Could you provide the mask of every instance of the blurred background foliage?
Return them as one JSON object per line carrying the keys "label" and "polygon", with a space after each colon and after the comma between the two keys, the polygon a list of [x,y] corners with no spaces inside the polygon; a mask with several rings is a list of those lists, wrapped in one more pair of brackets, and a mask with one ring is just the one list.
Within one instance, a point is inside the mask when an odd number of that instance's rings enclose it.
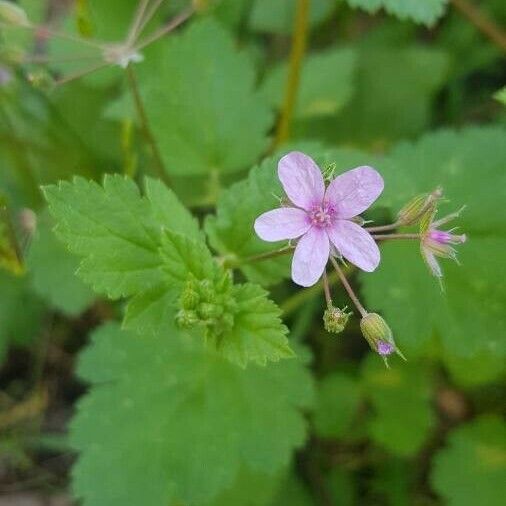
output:
{"label": "blurred background foliage", "polygon": [[[97,62],[97,48],[62,37],[0,25],[0,504],[11,505],[21,498],[71,504],[71,493],[85,505],[162,505],[169,495],[175,505],[300,506],[402,505],[499,506],[506,495],[506,429],[503,421],[506,315],[506,180],[505,47],[506,3],[502,0],[311,0],[307,44],[288,144],[271,147],[284,99],[297,0],[218,0],[199,3],[199,10],[183,27],[143,49],[144,61],[134,65],[139,92],[159,156],[158,165],[146,143],[124,69],[113,65],[63,84],[57,81]],[[169,179],[177,194],[202,222],[212,248],[219,254],[245,257],[271,249],[252,235],[251,223],[259,213],[274,206],[272,193],[280,193],[274,170],[280,154],[294,148],[302,149],[323,164],[335,162],[339,171],[361,164],[374,165],[385,178],[387,189],[368,218],[387,223],[410,197],[442,184],[448,197],[447,212],[468,204],[459,224],[471,239],[460,251],[461,267],[445,262],[446,291],[442,294],[412,244],[389,244],[382,248],[382,264],[376,274],[353,276],[368,306],[384,314],[409,362],[394,361],[389,371],[368,351],[357,325],[351,324],[342,336],[327,335],[322,326],[323,298],[318,288],[300,290],[287,280],[290,265],[285,257],[245,266],[242,275],[268,287],[283,310],[293,344],[306,348],[307,362],[248,368],[244,376],[217,359],[209,365],[214,383],[198,386],[198,395],[213,400],[214,411],[202,413],[189,399],[184,410],[174,408],[175,398],[160,396],[156,385],[173,381],[173,370],[180,371],[183,392],[199,373],[196,358],[186,349],[167,350],[158,337],[149,335],[142,346],[113,322],[122,315],[123,305],[100,298],[75,274],[79,263],[52,234],[53,224],[38,187],[77,175],[100,181],[105,173],[127,174],[140,182],[147,175]],[[112,42],[126,37],[138,0],[20,0],[20,4],[34,23],[49,23],[69,35]],[[187,1],[165,1],[149,24],[153,31],[189,6]],[[268,435],[268,448],[255,448],[255,462],[243,462],[243,452],[251,456],[259,430]],[[252,396],[244,399],[227,382],[241,384]],[[212,432],[225,435],[216,448],[207,443]],[[82,396],[88,388],[109,382],[112,387]],[[249,423],[237,406],[242,402],[251,410]],[[344,304],[347,298],[334,286],[337,302]],[[152,434],[148,443],[138,433]],[[79,400],[78,414],[68,427]]]}

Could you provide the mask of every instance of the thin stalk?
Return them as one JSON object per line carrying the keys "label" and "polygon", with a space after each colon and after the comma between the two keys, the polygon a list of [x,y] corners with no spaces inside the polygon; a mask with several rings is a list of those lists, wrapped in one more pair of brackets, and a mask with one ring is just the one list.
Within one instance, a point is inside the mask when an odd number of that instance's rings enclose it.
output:
{"label": "thin stalk", "polygon": [[388,240],[392,239],[396,240],[403,239],[420,239],[420,234],[414,233],[400,233],[398,234],[372,234],[372,237],[376,240]]}
{"label": "thin stalk", "polygon": [[70,74],[60,79],[56,80],[55,85],[59,86],[70,82],[78,79],[88,74],[103,69],[111,64],[106,62],[102,62],[92,66],[86,67],[86,68],[72,74]]}
{"label": "thin stalk", "polygon": [[337,262],[333,257],[329,257],[335,269],[340,280],[352,301],[357,309],[360,313],[362,317],[366,316],[368,314],[356,295],[343,272]]}
{"label": "thin stalk", "polygon": [[465,17],[482,33],[501,49],[504,52],[506,52],[506,33],[477,7],[467,0],[451,0],[456,9]]}
{"label": "thin stalk", "polygon": [[142,33],[143,31],[149,23],[164,0],[155,0],[154,4],[152,4],[150,8],[145,15],[141,22],[139,27],[138,28],[138,34]]}
{"label": "thin stalk", "polygon": [[148,120],[140,93],[136,77],[131,65],[128,65],[126,69],[127,78],[140,122],[141,128],[147,142],[150,146],[156,171],[159,177],[167,186],[171,186],[170,179],[165,169],[157,144],[149,126]]}
{"label": "thin stalk", "polygon": [[134,48],[139,51],[156,41],[168,33],[172,31],[187,20],[194,12],[194,8],[189,8],[181,13],[170,21],[168,24],[162,27],[158,30],[142,41]]}
{"label": "thin stalk", "polygon": [[126,41],[126,46],[131,46],[134,41],[135,41],[137,36],[139,32],[138,31],[141,25],[145,11],[148,5],[150,0],[140,0],[139,4],[134,16]]}
{"label": "thin stalk", "polygon": [[330,290],[329,283],[326,271],[326,268],[323,273],[323,277],[322,280],[325,297],[327,307],[331,307],[332,305],[332,300]]}
{"label": "thin stalk", "polygon": [[380,232],[394,230],[400,227],[402,223],[396,222],[391,224],[379,226],[369,227],[365,227],[363,228],[369,232]]}
{"label": "thin stalk", "polygon": [[254,255],[240,259],[235,259],[225,260],[224,264],[225,268],[230,268],[232,269],[244,264],[249,263],[254,263],[260,261],[268,260],[280,256],[287,254],[293,251],[293,246],[286,246],[286,247],[276,250]]}
{"label": "thin stalk", "polygon": [[301,69],[307,44],[308,24],[310,0],[297,0],[292,46],[290,55],[288,75],[286,85],[283,105],[274,143],[274,147],[278,146],[289,139],[291,123],[297,98]]}

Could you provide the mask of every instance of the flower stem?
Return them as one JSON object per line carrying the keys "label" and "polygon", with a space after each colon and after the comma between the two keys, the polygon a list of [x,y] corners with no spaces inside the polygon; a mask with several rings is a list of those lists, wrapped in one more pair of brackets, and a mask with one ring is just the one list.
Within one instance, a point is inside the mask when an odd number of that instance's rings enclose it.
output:
{"label": "flower stem", "polygon": [[325,297],[327,307],[331,307],[332,305],[332,299],[331,297],[329,283],[326,271],[326,268],[323,273],[323,278],[322,280]]}
{"label": "flower stem", "polygon": [[506,52],[506,33],[478,8],[467,0],[451,0],[456,9],[465,17],[481,32],[500,48],[504,52]]}
{"label": "flower stem", "polygon": [[348,281],[345,275],[335,259],[332,257],[330,257],[330,261],[335,269],[340,280],[352,301],[357,309],[360,313],[362,317],[366,316],[368,314],[356,295]]}
{"label": "flower stem", "polygon": [[150,146],[156,171],[159,177],[167,186],[171,186],[171,181],[166,171],[156,142],[150,128],[140,93],[136,77],[131,65],[128,65],[126,69],[127,78],[141,125],[142,130],[146,140]]}
{"label": "flower stem", "polygon": [[293,246],[287,246],[278,250],[271,251],[243,258],[235,259],[226,259],[224,262],[224,267],[227,268],[232,269],[244,264],[267,260],[290,253],[294,249]]}
{"label": "flower stem", "polygon": [[402,223],[396,222],[391,224],[379,226],[369,227],[365,227],[363,228],[369,232],[380,232],[394,230],[400,227]]}
{"label": "flower stem", "polygon": [[296,102],[300,78],[301,69],[307,43],[308,23],[310,0],[297,0],[292,46],[289,63],[288,76],[286,84],[283,107],[281,113],[275,138],[274,147],[278,146],[290,138],[290,126]]}
{"label": "flower stem", "polygon": [[414,233],[400,233],[398,234],[372,234],[372,237],[376,240],[380,240],[401,239],[420,239],[420,234]]}

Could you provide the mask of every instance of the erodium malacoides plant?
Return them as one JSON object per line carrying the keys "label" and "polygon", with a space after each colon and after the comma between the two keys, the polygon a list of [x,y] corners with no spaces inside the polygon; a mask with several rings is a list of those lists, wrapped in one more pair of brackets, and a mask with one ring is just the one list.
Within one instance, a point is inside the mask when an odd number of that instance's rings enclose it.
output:
{"label": "erodium malacoides plant", "polygon": [[[346,308],[337,308],[333,306],[326,270],[328,262],[332,265],[349,296],[361,316],[360,326],[363,334],[372,349],[381,356],[388,367],[387,357],[393,353],[405,358],[395,343],[391,329],[380,315],[368,312],[359,300],[348,281],[343,268],[347,262],[366,272],[372,272],[380,266],[381,257],[377,242],[387,240],[419,240],[421,253],[431,272],[442,284],[443,273],[436,257],[450,258],[457,261],[456,252],[452,245],[466,242],[466,235],[455,235],[452,230],[442,231],[438,227],[459,216],[462,209],[436,221],[437,206],[442,197],[442,188],[437,188],[431,193],[416,196],[400,211],[396,223],[382,226],[364,226],[368,223],[360,217],[380,196],[384,188],[383,178],[373,167],[359,166],[330,179],[327,185],[321,170],[309,156],[300,152],[291,152],[281,158],[278,165],[278,176],[287,197],[281,200],[281,207],[264,213],[257,218],[254,225],[255,231],[262,240],[272,242],[287,240],[294,243],[291,274],[294,282],[303,287],[312,286],[322,278],[327,306],[324,316],[325,328],[331,332],[342,332],[350,315]],[[410,225],[419,225],[418,233],[396,233],[397,228]],[[281,251],[291,251],[287,248]]]}

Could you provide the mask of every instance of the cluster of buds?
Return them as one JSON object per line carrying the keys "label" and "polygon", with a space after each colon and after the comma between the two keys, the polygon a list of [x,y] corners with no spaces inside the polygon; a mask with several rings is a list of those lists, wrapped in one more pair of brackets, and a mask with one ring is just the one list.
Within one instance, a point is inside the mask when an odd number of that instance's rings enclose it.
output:
{"label": "cluster of buds", "polygon": [[338,334],[342,332],[345,328],[349,319],[349,318],[352,313],[346,311],[347,307],[345,307],[342,309],[336,307],[330,304],[325,311],[323,316],[324,326],[325,330],[330,333],[334,333]]}
{"label": "cluster of buds", "polygon": [[225,274],[216,282],[207,279],[199,280],[192,276],[187,281],[180,296],[179,303],[180,309],[176,316],[176,322],[180,328],[189,329],[199,326],[205,328],[206,339],[214,339],[218,345],[223,334],[231,330],[234,324],[234,316],[237,311],[237,305],[230,293],[232,284],[229,274]]}

